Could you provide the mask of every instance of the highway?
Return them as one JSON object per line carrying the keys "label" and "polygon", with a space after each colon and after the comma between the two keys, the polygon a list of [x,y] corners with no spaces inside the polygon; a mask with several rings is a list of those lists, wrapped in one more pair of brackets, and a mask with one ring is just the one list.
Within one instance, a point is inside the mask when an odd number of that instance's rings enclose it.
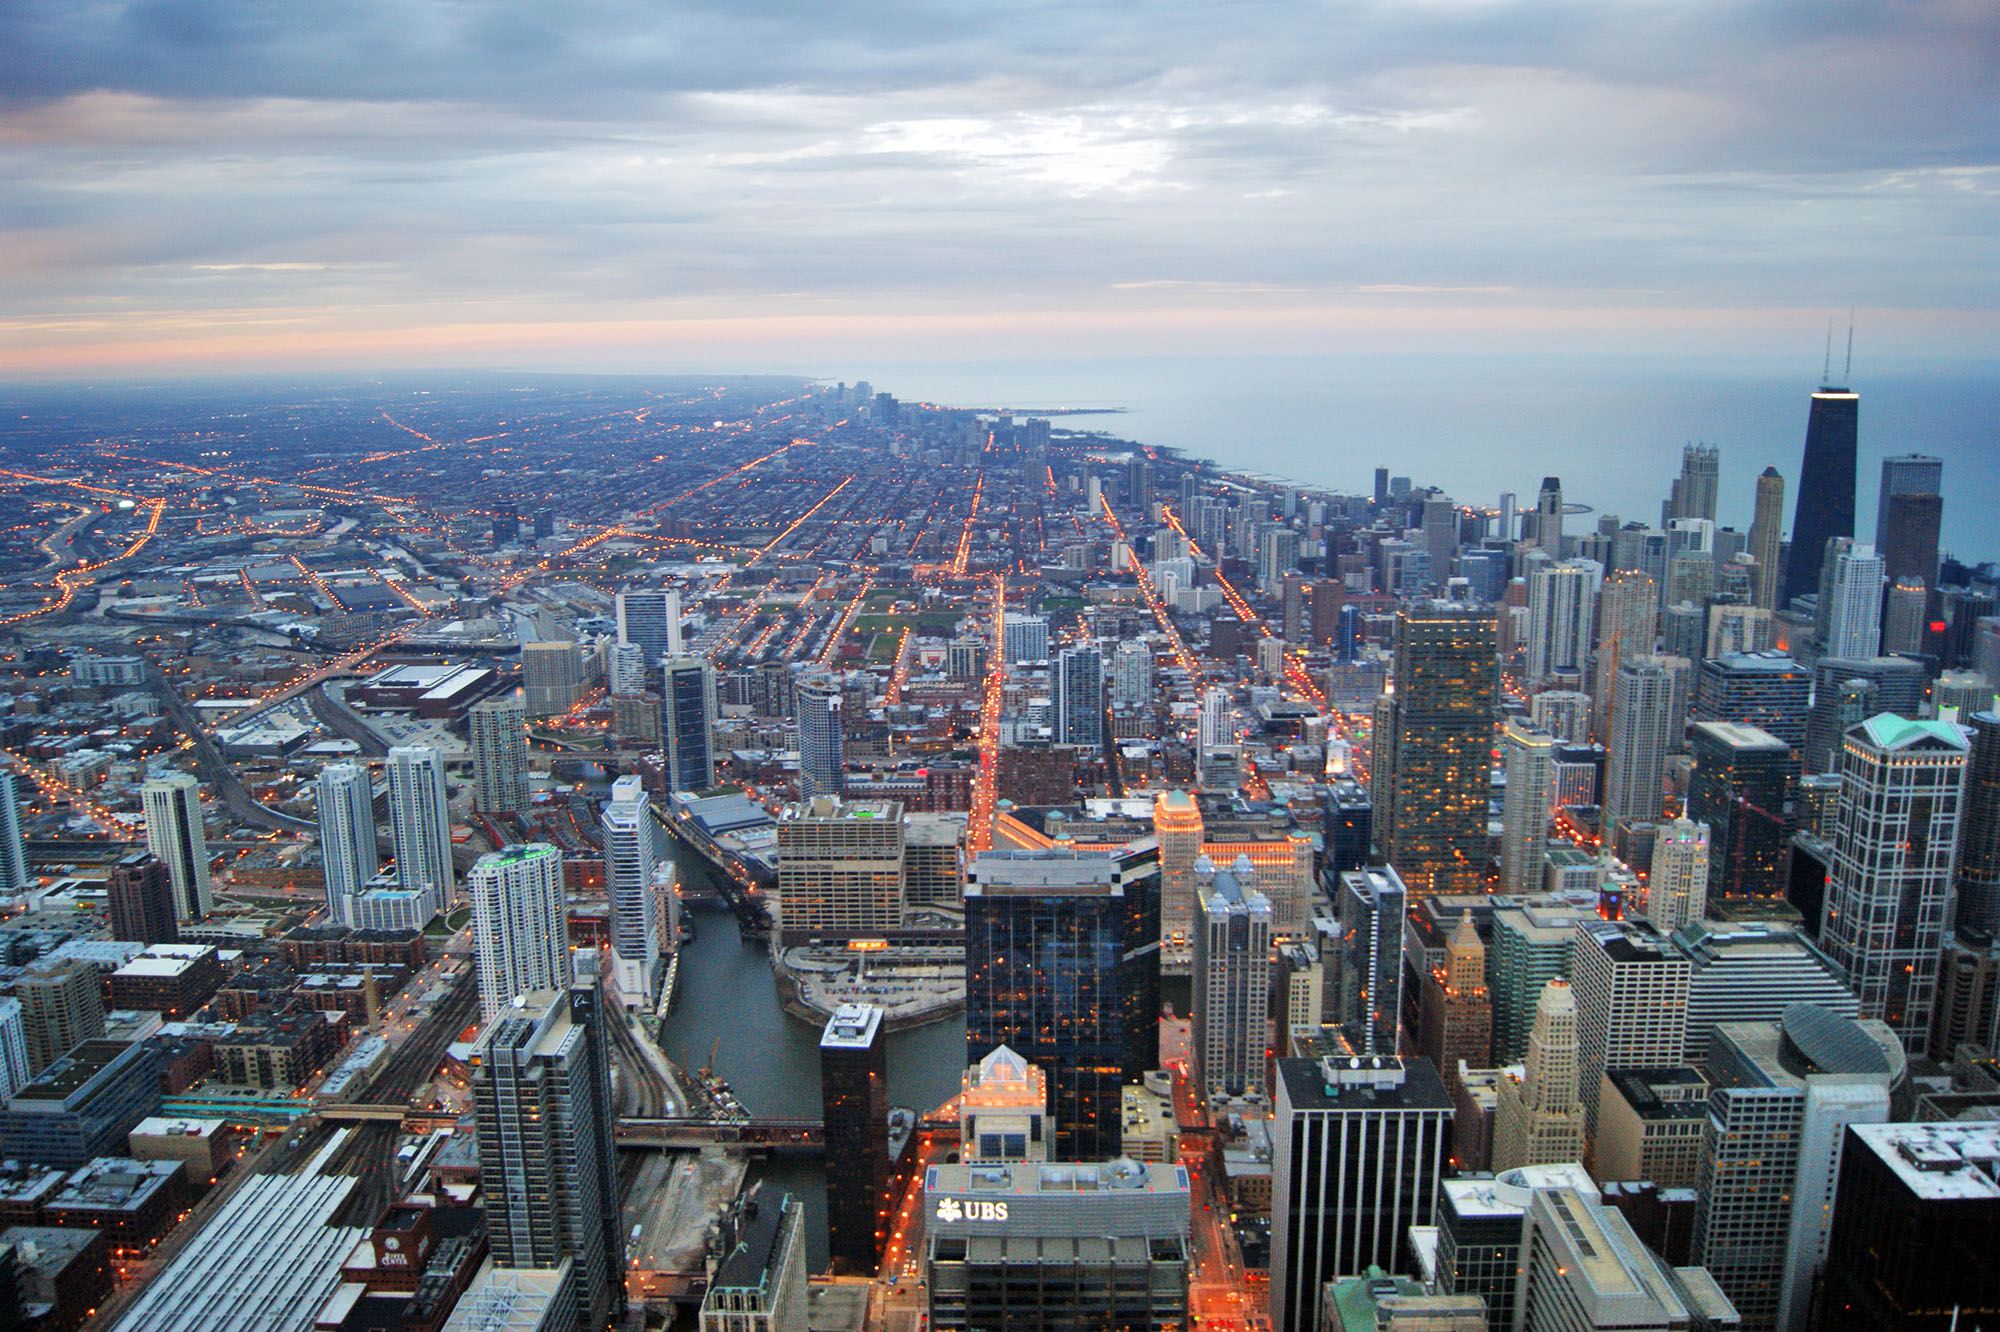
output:
{"label": "highway", "polygon": [[260,828],[293,831],[318,831],[315,822],[271,810],[253,799],[230,765],[221,756],[200,719],[162,671],[148,657],[147,671],[171,719],[192,743],[198,774],[205,781],[213,784],[231,815],[242,823]]}

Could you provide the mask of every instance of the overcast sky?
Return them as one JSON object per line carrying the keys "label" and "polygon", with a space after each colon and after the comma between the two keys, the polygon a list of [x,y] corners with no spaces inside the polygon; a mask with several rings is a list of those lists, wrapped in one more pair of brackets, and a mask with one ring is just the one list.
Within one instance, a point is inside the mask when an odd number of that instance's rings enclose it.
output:
{"label": "overcast sky", "polygon": [[1993,355],[2000,343],[2000,8],[1990,0],[1758,4],[1384,0],[1380,3],[672,3],[371,0],[5,0],[0,5],[0,373],[30,378],[95,371],[410,364],[799,366],[861,357],[1453,346],[1478,337],[1557,349],[1748,349],[1856,305],[1878,340],[1912,355]]}

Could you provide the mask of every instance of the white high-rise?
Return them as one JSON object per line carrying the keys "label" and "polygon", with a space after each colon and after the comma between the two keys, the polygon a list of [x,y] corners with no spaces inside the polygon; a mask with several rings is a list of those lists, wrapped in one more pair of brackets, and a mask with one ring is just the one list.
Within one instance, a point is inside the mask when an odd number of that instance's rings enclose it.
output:
{"label": "white high-rise", "polygon": [[1580,683],[1593,641],[1594,613],[1602,567],[1587,560],[1542,566],[1533,572],[1529,587],[1529,632],[1525,675],[1530,682],[1543,682],[1562,675],[1575,675]]}
{"label": "white high-rise", "polygon": [[433,915],[449,906],[455,887],[447,788],[442,758],[436,747],[425,745],[391,747],[386,765],[389,782],[389,812],[396,860],[395,871],[399,890],[427,894],[427,914]]}
{"label": "white high-rise", "polygon": [[635,643],[612,643],[605,651],[606,674],[610,694],[638,694],[647,689],[647,666],[643,648]]}
{"label": "white high-rise", "polygon": [[1247,855],[1240,855],[1228,869],[1217,869],[1205,856],[1196,862],[1193,882],[1200,906],[1194,942],[1193,1023],[1198,1078],[1207,1095],[1261,1099],[1265,1096],[1265,1054],[1270,996],[1272,910],[1268,899],[1254,888],[1255,874]]}
{"label": "white high-rise", "polygon": [[1962,794],[1969,744],[1959,727],[1943,720],[1911,721],[1885,712],[1847,730],[1838,757],[1841,786],[1832,838],[1833,860],[1826,889],[1821,944],[1829,959],[1842,969],[1860,1002],[1860,1016],[1886,1022],[1911,1049],[1926,1047],[1934,1011],[1944,935],[1950,917]]}
{"label": "white high-rise", "polygon": [[198,780],[188,774],[174,773],[145,782],[141,791],[148,850],[169,867],[177,920],[186,921],[205,917],[212,909],[210,863],[205,841]]}
{"label": "white high-rise", "polygon": [[1665,765],[1672,738],[1674,677],[1657,657],[1623,661],[1618,670],[1611,742],[1607,752],[1603,821],[1607,833],[1619,822],[1649,822],[1659,820],[1663,806]]}
{"label": "white high-rise", "polygon": [[1685,1053],[1692,964],[1646,921],[1589,921],[1579,924],[1573,941],[1571,966],[1578,1017],[1580,1091],[1585,1104],[1590,1133],[1595,1134],[1603,1075],[1607,1069],[1630,1067],[1662,1067],[1680,1064]]}
{"label": "white high-rise", "polygon": [[1581,1161],[1585,1148],[1585,1109],[1580,1093],[1579,1011],[1570,983],[1557,977],[1546,984],[1537,1003],[1524,1064],[1518,1073],[1511,1068],[1504,1071],[1498,1089],[1498,1102],[1493,1133],[1492,1168],[1497,1172],[1524,1166]]}
{"label": "white high-rise", "polygon": [[1841,541],[1830,554],[1822,581],[1830,599],[1821,612],[1826,626],[1821,656],[1846,660],[1861,660],[1875,657],[1879,653],[1882,606],[1885,586],[1884,561],[1873,545]]}
{"label": "white high-rise", "polygon": [[482,812],[517,811],[529,805],[527,782],[528,755],[526,737],[527,711],[521,696],[513,695],[484,700],[469,709],[468,723],[475,777],[474,804]]}
{"label": "white high-rise", "polygon": [[607,897],[611,907],[611,938],[614,970],[620,990],[634,1006],[649,1003],[658,986],[661,943],[656,878],[661,859],[658,843],[660,835],[640,778],[626,775],[614,782],[601,821],[604,842]]}
{"label": "white high-rise", "polygon": [[1661,934],[1670,934],[1682,926],[1704,918],[1709,872],[1709,825],[1682,818],[1662,824],[1656,835],[1647,892],[1645,916]]}
{"label": "white high-rise", "polygon": [[467,888],[474,909],[473,928],[478,964],[482,1017],[489,1021],[506,1010],[515,996],[534,991],[567,988],[572,978],[562,856],[556,847],[545,843],[515,844],[481,857],[468,873]]}
{"label": "white high-rise", "polygon": [[0,1098],[10,1097],[24,1086],[32,1077],[25,1034],[24,1009],[19,999],[9,996],[0,998]]}
{"label": "white high-rise", "polygon": [[617,592],[615,601],[619,643],[637,645],[642,649],[645,667],[649,677],[663,657],[684,655],[680,593],[677,589],[654,588],[633,588]]}
{"label": "white high-rise", "polygon": [[1152,695],[1152,655],[1150,645],[1142,641],[1126,641],[1119,646],[1112,659],[1112,702],[1114,706],[1141,707],[1150,702]]}
{"label": "white high-rise", "polygon": [[1232,705],[1228,690],[1211,686],[1203,695],[1199,723],[1199,739],[1201,750],[1206,751],[1214,747],[1234,744],[1236,739]]}
{"label": "white high-rise", "polygon": [[354,926],[352,903],[375,873],[379,864],[369,771],[353,762],[334,762],[323,767],[316,782],[316,811],[328,916],[331,923]]}
{"label": "white high-rise", "polygon": [[1026,615],[1007,615],[1002,623],[1003,654],[1008,665],[1048,659],[1049,654],[1049,638],[1048,623],[1046,617]]}
{"label": "white high-rise", "polygon": [[1503,729],[1502,744],[1506,783],[1503,805],[1502,875],[1501,892],[1525,894],[1541,891],[1549,825],[1553,805],[1555,756],[1559,741],[1551,733],[1511,717]]}
{"label": "white high-rise", "polygon": [[14,775],[10,770],[0,769],[0,895],[16,895],[26,890],[30,883],[19,814],[18,792]]}

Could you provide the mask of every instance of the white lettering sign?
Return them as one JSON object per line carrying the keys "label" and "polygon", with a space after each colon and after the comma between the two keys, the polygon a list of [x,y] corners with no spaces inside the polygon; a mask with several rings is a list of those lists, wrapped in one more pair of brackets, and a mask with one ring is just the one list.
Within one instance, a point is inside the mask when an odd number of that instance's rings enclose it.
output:
{"label": "white lettering sign", "polygon": [[1007,1222],[1008,1218],[1008,1203],[974,1200],[963,1201],[948,1197],[939,1200],[935,1214],[938,1221],[955,1223],[961,1221]]}

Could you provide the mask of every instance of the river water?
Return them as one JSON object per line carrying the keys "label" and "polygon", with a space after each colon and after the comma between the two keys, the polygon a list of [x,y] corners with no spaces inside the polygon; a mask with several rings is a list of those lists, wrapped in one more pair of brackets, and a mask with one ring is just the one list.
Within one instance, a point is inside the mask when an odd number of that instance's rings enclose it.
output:
{"label": "river water", "polygon": [[[722,906],[697,904],[687,909],[697,928],[697,939],[682,950],[679,991],[673,1012],[661,1028],[660,1043],[668,1056],[690,1071],[709,1063],[753,1115],[818,1116],[821,1112],[818,1055],[819,1029],[786,1015],[779,1001],[765,943],[740,941],[734,917]],[[957,1093],[966,1058],[964,1015],[958,1014],[933,1024],[891,1033],[886,1044],[890,1102],[926,1114]],[[801,1196],[807,1219],[809,1269],[823,1271],[828,1257],[823,1169],[817,1157],[787,1155],[756,1166],[751,1175]],[[707,883],[712,872],[694,853],[670,844],[685,884]]]}

